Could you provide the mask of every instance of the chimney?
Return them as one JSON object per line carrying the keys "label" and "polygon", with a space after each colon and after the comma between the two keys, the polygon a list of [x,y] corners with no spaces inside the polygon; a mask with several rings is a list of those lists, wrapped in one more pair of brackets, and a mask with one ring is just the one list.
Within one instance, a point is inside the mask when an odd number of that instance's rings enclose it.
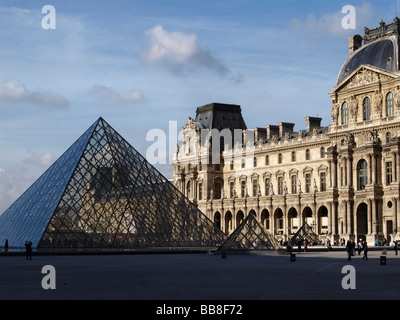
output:
{"label": "chimney", "polygon": [[281,122],[277,125],[279,125],[279,136],[282,137],[286,134],[284,133],[293,133],[293,129],[295,124],[293,123]]}
{"label": "chimney", "polygon": [[267,139],[271,139],[274,135],[278,136],[279,134],[279,127],[275,125],[266,125],[266,127]]}
{"label": "chimney", "polygon": [[316,117],[311,117],[307,116],[306,118],[305,116],[306,124],[306,131],[308,132],[312,132],[314,128],[320,128],[321,126],[321,122],[322,118]]}
{"label": "chimney", "polygon": [[349,46],[348,44],[349,56],[350,56],[358,49],[362,46],[362,38],[359,34],[353,36],[349,38],[348,37]]}

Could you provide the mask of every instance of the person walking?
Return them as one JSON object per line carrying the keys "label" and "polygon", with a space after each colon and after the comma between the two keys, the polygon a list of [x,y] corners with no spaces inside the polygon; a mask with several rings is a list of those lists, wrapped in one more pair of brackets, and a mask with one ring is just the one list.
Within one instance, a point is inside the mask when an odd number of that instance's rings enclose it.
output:
{"label": "person walking", "polygon": [[351,261],[352,251],[352,245],[350,241],[351,240],[348,240],[346,246],[346,248],[348,256],[348,261]]}
{"label": "person walking", "polygon": [[26,250],[26,260],[28,260],[28,257],[31,261],[32,259],[32,242],[28,241],[27,240],[25,244]]}
{"label": "person walking", "polygon": [[397,241],[394,241],[394,247],[395,255],[398,255]]}
{"label": "person walking", "polygon": [[296,240],[298,241],[297,245],[298,243],[298,254],[302,253],[301,252],[301,240]]}
{"label": "person walking", "polygon": [[363,250],[364,256],[362,257],[363,261],[365,257],[367,262],[368,260],[368,255],[367,257],[368,247],[366,242],[364,239],[363,244]]}
{"label": "person walking", "polygon": [[6,239],[5,242],[5,253],[8,253],[8,246],[9,248],[8,243],[8,239]]}

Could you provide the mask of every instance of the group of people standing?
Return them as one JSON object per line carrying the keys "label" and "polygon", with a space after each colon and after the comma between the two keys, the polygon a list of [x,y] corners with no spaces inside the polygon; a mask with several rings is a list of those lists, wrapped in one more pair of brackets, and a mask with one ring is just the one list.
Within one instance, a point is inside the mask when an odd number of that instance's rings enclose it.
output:
{"label": "group of people standing", "polygon": [[[363,258],[362,256],[363,261],[364,259],[368,260],[368,246],[366,241],[360,239],[358,243],[357,242],[357,247],[358,255],[361,255],[361,252],[363,252]],[[348,261],[351,261],[351,256],[355,256],[356,254],[356,244],[354,240],[348,240],[346,246],[346,248],[348,256]]]}

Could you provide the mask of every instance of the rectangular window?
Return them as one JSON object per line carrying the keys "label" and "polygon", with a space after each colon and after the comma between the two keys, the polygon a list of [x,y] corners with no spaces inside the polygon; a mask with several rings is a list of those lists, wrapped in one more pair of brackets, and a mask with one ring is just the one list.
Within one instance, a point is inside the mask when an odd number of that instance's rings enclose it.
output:
{"label": "rectangular window", "polygon": [[392,183],[393,179],[393,171],[392,162],[390,161],[388,162],[386,162],[386,185],[388,185]]}
{"label": "rectangular window", "polygon": [[258,158],[254,157],[253,162],[253,166],[256,167],[257,167],[257,159]]}
{"label": "rectangular window", "polygon": [[305,175],[306,185],[306,193],[310,193],[311,191],[311,174],[307,174]]}
{"label": "rectangular window", "polygon": [[269,165],[269,157],[267,154],[265,157],[265,165]]}
{"label": "rectangular window", "polygon": [[265,181],[265,195],[267,196],[269,195],[270,185],[270,178],[266,178]]}
{"label": "rectangular window", "polygon": [[214,199],[220,199],[221,197],[221,183],[215,183],[215,195]]}
{"label": "rectangular window", "polygon": [[199,201],[202,200],[202,183],[199,183],[199,188],[198,199]]}
{"label": "rectangular window", "polygon": [[320,191],[326,191],[326,174],[325,172],[321,172],[320,175]]}
{"label": "rectangular window", "polygon": [[278,194],[281,195],[283,194],[283,177],[278,177]]}
{"label": "rectangular window", "polygon": [[234,182],[230,182],[230,198],[233,198],[234,196]]}
{"label": "rectangular window", "polygon": [[241,181],[241,196],[242,198],[245,197],[246,193],[246,183],[245,181]]}
{"label": "rectangular window", "polygon": [[256,197],[257,196],[258,186],[258,182],[257,180],[253,180],[253,197]]}
{"label": "rectangular window", "polygon": [[296,175],[292,175],[291,178],[291,193],[293,194],[297,193],[297,177]]}

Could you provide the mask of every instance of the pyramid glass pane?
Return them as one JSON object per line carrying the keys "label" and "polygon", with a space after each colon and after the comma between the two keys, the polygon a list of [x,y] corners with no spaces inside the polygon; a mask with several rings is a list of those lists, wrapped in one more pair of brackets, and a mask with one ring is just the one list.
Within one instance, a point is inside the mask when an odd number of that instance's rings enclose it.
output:
{"label": "pyramid glass pane", "polygon": [[279,244],[275,238],[269,233],[265,229],[257,220],[254,214],[250,213],[246,218],[234,231],[227,239],[218,249],[218,251],[235,250],[271,250],[276,251],[280,249]]}
{"label": "pyramid glass pane", "polygon": [[27,240],[32,241],[34,248],[38,244],[49,221],[64,191],[82,153],[85,148],[94,129],[96,124],[94,124],[48,169],[48,170],[9,207],[0,217],[0,243],[4,243],[7,238],[11,247],[23,247]]}
{"label": "pyramid glass pane", "polygon": [[296,232],[290,240],[292,244],[296,244],[300,241],[301,242],[307,239],[308,242],[312,244],[320,244],[321,242],[317,235],[313,232],[312,227],[305,222],[301,228]]}
{"label": "pyramid glass pane", "polygon": [[[41,202],[51,203],[44,218],[36,220],[37,211],[29,209],[32,213],[30,226],[36,235],[34,245],[40,248],[135,248],[158,247],[194,247],[215,246],[225,240],[226,236],[201,212],[112,128],[101,117],[80,140],[85,141],[80,143],[71,157],[74,161],[67,161],[61,158],[61,166],[67,165],[68,170],[60,169],[60,165],[49,169],[52,176],[46,176],[41,184],[45,185],[48,179],[57,180],[56,195],[53,191],[43,196]],[[23,233],[23,241],[32,240],[31,233]],[[29,208],[30,202],[26,200],[25,207]],[[29,199],[32,194],[28,192],[25,198]]]}

